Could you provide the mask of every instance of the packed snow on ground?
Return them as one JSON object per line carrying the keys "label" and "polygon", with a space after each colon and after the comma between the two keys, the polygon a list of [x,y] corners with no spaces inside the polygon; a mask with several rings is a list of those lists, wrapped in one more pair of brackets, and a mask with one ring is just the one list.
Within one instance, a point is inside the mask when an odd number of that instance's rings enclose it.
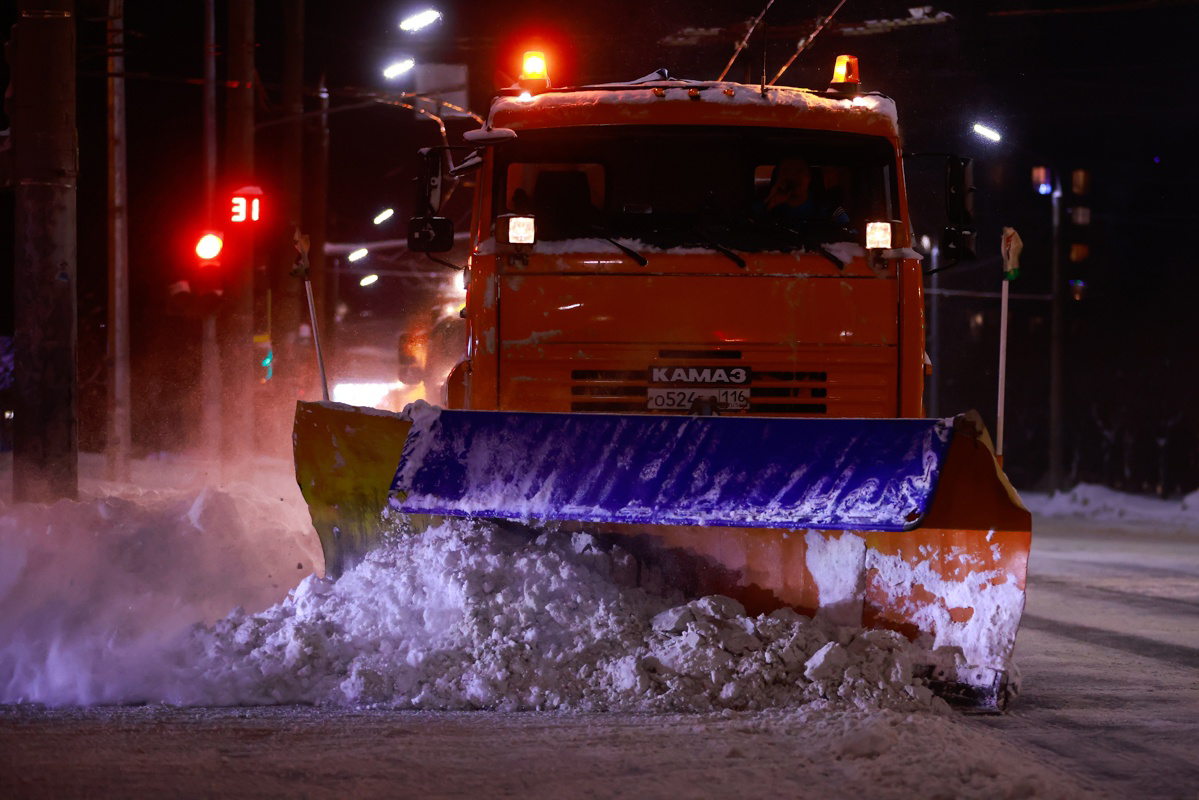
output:
{"label": "packed snow on ground", "polygon": [[1102,522],[1117,522],[1134,526],[1151,525],[1158,528],[1165,526],[1176,529],[1199,531],[1199,491],[1193,492],[1177,500],[1164,500],[1152,497],[1126,494],[1098,485],[1080,484],[1072,489],[1051,494],[1029,494],[1021,496],[1025,504],[1033,513],[1048,517],[1077,517]]}

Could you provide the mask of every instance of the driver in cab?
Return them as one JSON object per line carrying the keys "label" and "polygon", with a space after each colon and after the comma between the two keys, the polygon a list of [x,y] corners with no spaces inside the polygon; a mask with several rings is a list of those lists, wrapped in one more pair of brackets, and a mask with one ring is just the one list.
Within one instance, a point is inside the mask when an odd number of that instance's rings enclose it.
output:
{"label": "driver in cab", "polygon": [[824,201],[815,190],[812,180],[812,171],[805,159],[795,156],[789,156],[780,161],[772,172],[770,188],[766,198],[755,206],[758,217],[786,226],[814,222],[830,223],[843,227],[850,227],[850,218],[846,211],[839,206]]}

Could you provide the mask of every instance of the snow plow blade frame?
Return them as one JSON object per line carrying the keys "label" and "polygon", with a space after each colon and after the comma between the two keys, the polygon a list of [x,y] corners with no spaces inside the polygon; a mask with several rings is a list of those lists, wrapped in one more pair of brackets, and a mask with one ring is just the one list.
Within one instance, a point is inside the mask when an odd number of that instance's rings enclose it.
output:
{"label": "snow plow blade frame", "polygon": [[955,672],[935,678],[944,695],[977,708],[997,710],[1004,705],[1006,674],[1023,606],[1032,519],[996,462],[987,432],[973,412],[951,420],[766,418],[441,411],[427,406],[414,412],[415,422],[400,415],[332,403],[298,403],[294,434],[297,477],[322,543],[328,576],[337,577],[381,543],[383,510],[409,516],[416,529],[448,515],[526,522],[551,519],[614,538],[688,595],[723,594],[739,599],[751,614],[785,606],[841,624],[898,630],[911,638],[924,634],[963,653]]}

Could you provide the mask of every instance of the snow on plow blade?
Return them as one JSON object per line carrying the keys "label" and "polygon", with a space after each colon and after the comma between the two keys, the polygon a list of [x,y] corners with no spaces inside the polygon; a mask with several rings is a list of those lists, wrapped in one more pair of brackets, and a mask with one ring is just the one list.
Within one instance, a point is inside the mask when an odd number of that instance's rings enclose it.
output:
{"label": "snow on plow blade", "polygon": [[886,419],[842,419],[820,420],[759,417],[719,417],[444,411],[419,415],[408,438],[392,485],[393,507],[402,512],[524,520],[570,520],[605,523],[731,526],[899,531],[913,526],[926,511],[949,442],[949,428],[940,420]]}
{"label": "snow on plow blade", "polygon": [[947,689],[972,705],[997,706],[1023,606],[1031,519],[996,463],[986,432],[973,414],[951,420],[716,417],[414,410],[412,421],[397,415],[323,403],[300,403],[297,410],[295,437],[297,476],[325,550],[327,572],[337,576],[377,543],[383,507],[419,519],[459,516],[530,522],[558,520],[564,527],[620,537],[620,543],[676,588],[694,596],[718,593],[738,598],[752,614],[786,605],[848,625],[890,628],[960,650],[956,665],[944,676]]}

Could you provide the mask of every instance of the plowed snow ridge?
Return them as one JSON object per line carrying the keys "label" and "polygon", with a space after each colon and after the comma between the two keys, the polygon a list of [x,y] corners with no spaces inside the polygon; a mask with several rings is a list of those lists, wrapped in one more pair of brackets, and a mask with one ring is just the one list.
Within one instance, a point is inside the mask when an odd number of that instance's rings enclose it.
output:
{"label": "plowed snow ridge", "polygon": [[590,534],[541,534],[536,540],[471,521],[453,521],[418,536],[401,536],[335,583],[309,576],[284,602],[258,615],[235,613],[211,627],[193,631],[185,661],[195,673],[171,700],[187,703],[367,703],[409,708],[460,709],[706,710],[805,706],[917,708],[940,704],[912,672],[931,656],[896,633],[835,627],[785,610],[753,618],[731,599],[714,595],[687,603],[666,600],[633,585],[638,565],[620,549],[604,550]]}
{"label": "plowed snow ridge", "polygon": [[[401,535],[335,583],[296,569],[311,568],[311,532],[297,509],[248,485],[223,489],[111,493],[52,506],[21,504],[0,508],[5,557],[0,568],[0,641],[0,702],[40,702],[54,705],[157,702],[202,705],[304,703],[434,709],[567,709],[690,710],[781,708],[942,708],[912,671],[933,655],[892,633],[844,628],[784,611],[754,618],[729,598],[710,597],[690,602],[633,585],[637,567],[630,556],[585,534],[517,535],[483,523],[455,521],[419,536]],[[240,603],[259,613],[228,609]]]}

